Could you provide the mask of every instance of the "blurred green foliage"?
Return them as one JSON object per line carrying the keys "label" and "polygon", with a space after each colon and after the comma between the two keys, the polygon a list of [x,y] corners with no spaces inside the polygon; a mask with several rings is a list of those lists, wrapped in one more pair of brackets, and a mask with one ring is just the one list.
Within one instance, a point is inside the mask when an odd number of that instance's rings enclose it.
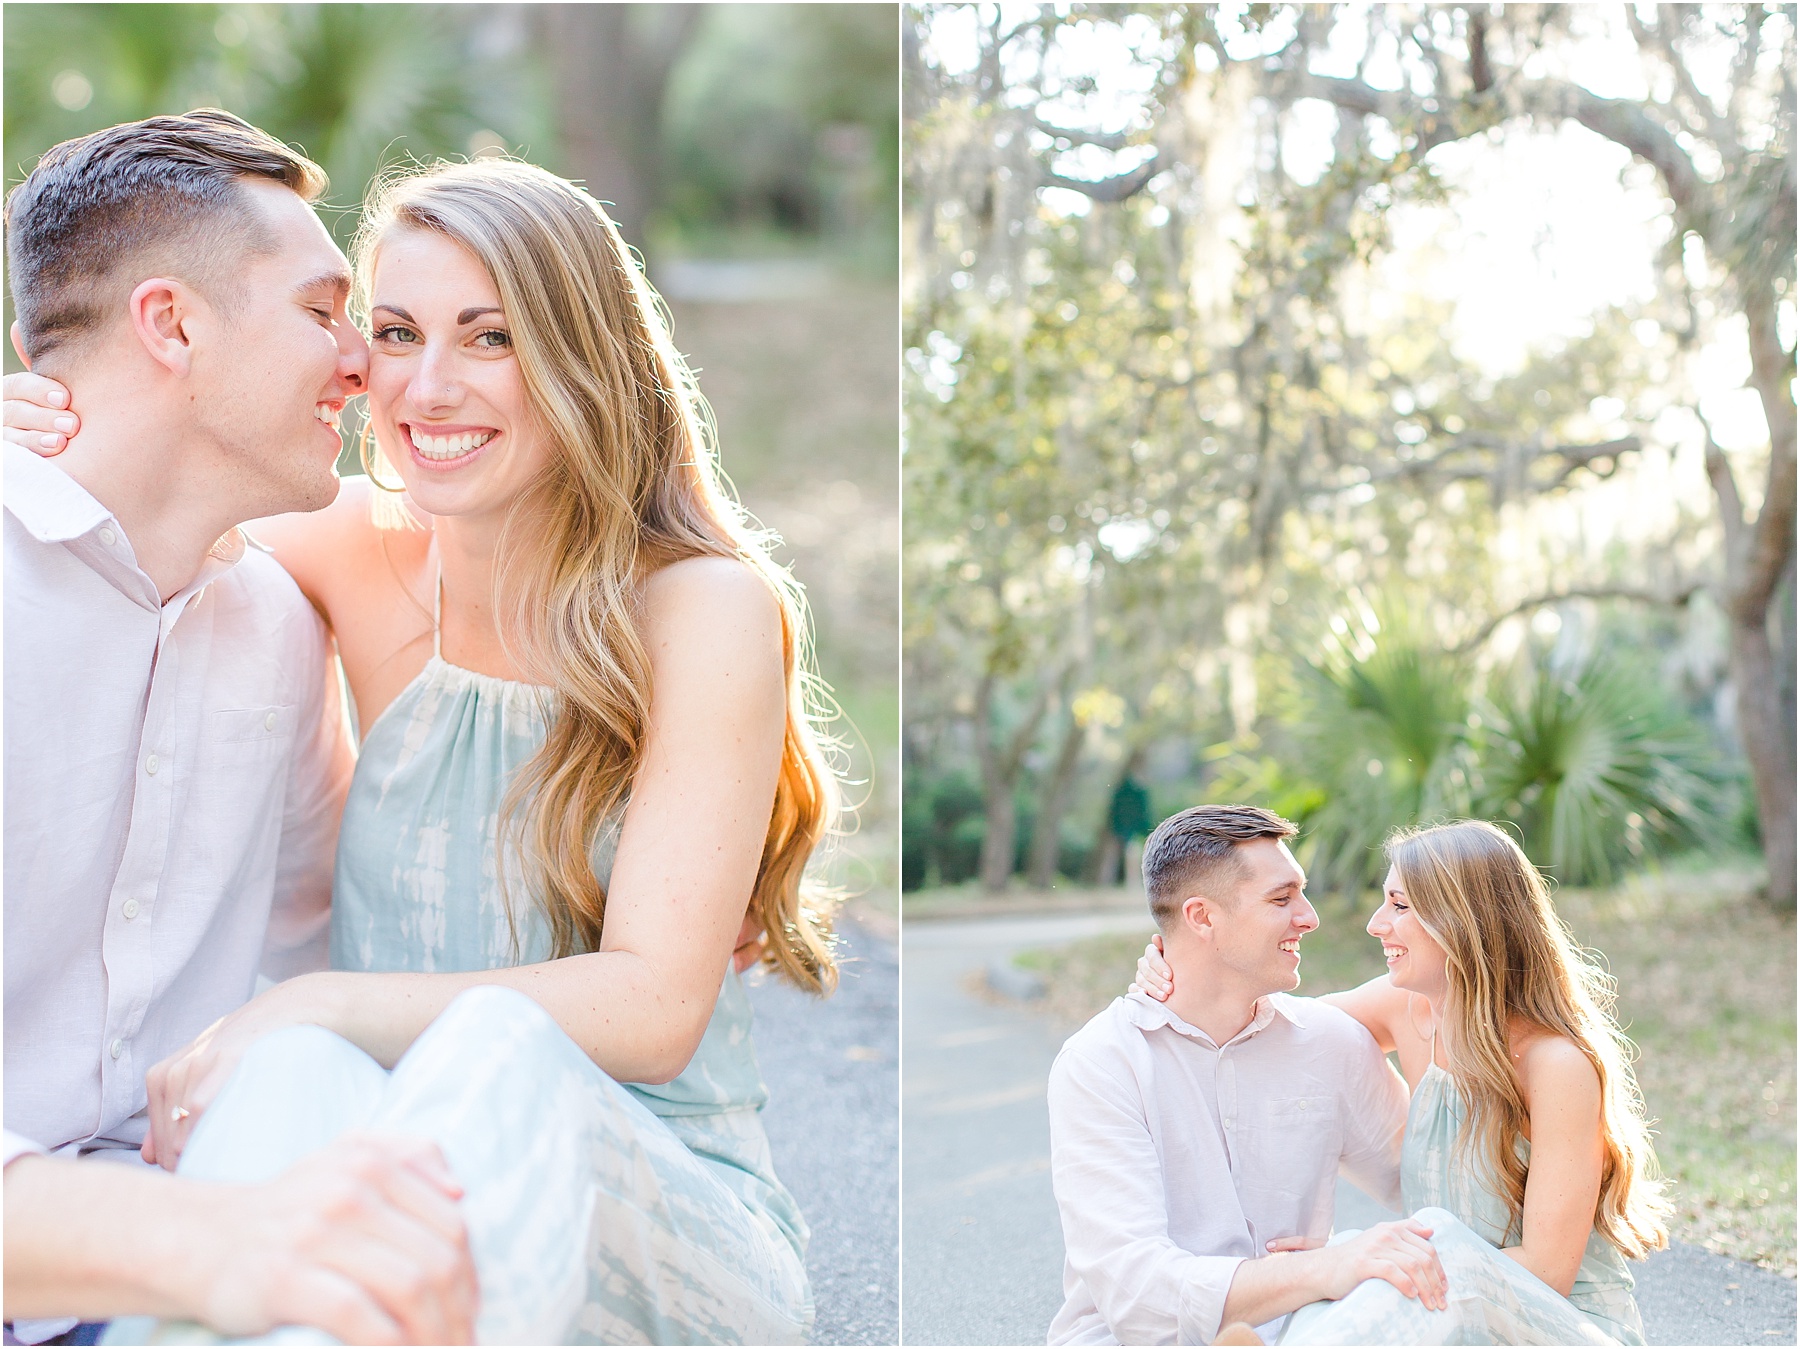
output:
{"label": "blurred green foliage", "polygon": [[[21,6],[8,12],[5,35],[6,183],[16,184],[48,146],[110,124],[205,105],[223,106],[304,149],[331,174],[339,239],[347,238],[363,188],[378,168],[401,161],[506,150],[571,173],[555,127],[559,93],[548,50],[552,35],[537,6],[499,4],[64,4]],[[683,34],[657,108],[639,111],[629,134],[651,137],[662,187],[649,232],[713,243],[741,232],[794,249],[830,241],[893,270],[898,143],[896,18],[885,5],[709,5]],[[655,20],[660,6],[632,6],[631,19]]]}

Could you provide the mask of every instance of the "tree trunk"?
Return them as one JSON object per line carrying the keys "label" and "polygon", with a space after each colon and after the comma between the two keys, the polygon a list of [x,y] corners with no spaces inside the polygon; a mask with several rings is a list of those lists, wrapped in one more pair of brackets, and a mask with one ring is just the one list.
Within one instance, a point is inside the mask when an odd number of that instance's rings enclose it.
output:
{"label": "tree trunk", "polygon": [[980,877],[983,889],[991,893],[1000,893],[1006,889],[1013,871],[1016,842],[1016,805],[1009,785],[1004,789],[985,793],[984,810],[985,830],[980,861]]}
{"label": "tree trunk", "polygon": [[1086,728],[1071,715],[1043,798],[1033,836],[1027,871],[1028,884],[1040,889],[1049,889],[1055,884],[1060,856],[1060,821],[1065,813],[1086,736]]}
{"label": "tree trunk", "polygon": [[1023,722],[1003,744],[996,744],[992,716],[997,674],[989,670],[978,685],[975,710],[975,730],[984,804],[985,829],[980,860],[980,879],[984,889],[995,894],[1005,890],[1014,869],[1017,836],[1014,792],[1025,753],[1034,741],[1048,706],[1048,689],[1040,689]]}
{"label": "tree trunk", "polygon": [[1731,632],[1731,666],[1734,682],[1739,730],[1752,771],[1769,880],[1767,893],[1770,904],[1791,911],[1795,905],[1796,861],[1796,764],[1792,734],[1784,734],[1785,716],[1766,618],[1749,625],[1733,621]]}
{"label": "tree trunk", "polygon": [[1747,519],[1729,463],[1707,429],[1707,466],[1724,528],[1727,584],[1726,607],[1731,623],[1729,666],[1737,702],[1739,734],[1750,766],[1769,877],[1767,896],[1772,907],[1792,911],[1796,897],[1796,769],[1792,672],[1777,667],[1777,650],[1786,648],[1794,619],[1780,607],[1791,606],[1795,543],[1796,417],[1790,390],[1795,363],[1779,342],[1771,295],[1759,290],[1746,297],[1745,309],[1752,360],[1752,383],[1758,391],[1770,432],[1770,458],[1762,501],[1753,522]]}
{"label": "tree trunk", "polygon": [[629,246],[643,250],[645,225],[660,202],[661,117],[668,80],[705,7],[701,5],[557,4],[539,8],[556,88],[556,121],[564,175],[581,181],[593,197],[605,203]]}

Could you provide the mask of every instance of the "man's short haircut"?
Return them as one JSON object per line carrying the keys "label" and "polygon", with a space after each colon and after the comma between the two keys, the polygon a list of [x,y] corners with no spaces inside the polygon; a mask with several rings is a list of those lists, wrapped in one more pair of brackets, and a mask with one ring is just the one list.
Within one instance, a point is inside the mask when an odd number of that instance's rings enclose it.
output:
{"label": "man's short haircut", "polygon": [[245,253],[265,253],[274,247],[255,203],[241,185],[245,179],[259,178],[282,184],[312,202],[329,186],[322,168],[234,114],[211,108],[114,126],[52,147],[7,198],[6,212],[11,288],[25,352],[34,363],[53,351],[77,345],[102,327],[142,279],[161,274],[186,280],[229,311],[236,296],[227,278]]}
{"label": "man's short haircut", "polygon": [[[1297,834],[1297,825],[1269,811],[1248,805],[1205,805],[1186,809],[1164,820],[1149,837],[1142,858],[1142,875],[1151,910],[1159,926],[1166,930],[1186,897],[1231,883],[1242,870],[1233,853],[1238,844],[1262,838],[1285,839]],[[1218,900],[1222,893],[1207,896]]]}

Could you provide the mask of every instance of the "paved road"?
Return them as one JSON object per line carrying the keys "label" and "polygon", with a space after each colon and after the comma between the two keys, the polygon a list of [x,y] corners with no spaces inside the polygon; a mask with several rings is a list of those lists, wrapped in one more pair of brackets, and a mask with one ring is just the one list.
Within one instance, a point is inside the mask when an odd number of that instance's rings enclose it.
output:
{"label": "paved road", "polygon": [[[1061,1237],[1048,1177],[1048,1131],[1043,1102],[1045,1082],[1063,1035],[1022,1004],[1000,1004],[969,991],[989,962],[1017,950],[1069,941],[1106,931],[1148,929],[1145,918],[1128,914],[906,923],[905,950],[903,1127],[906,1142],[904,1343],[910,1345],[1039,1344],[1060,1302]],[[1634,1269],[1649,1344],[1795,1344],[1795,1282],[1691,1247],[1679,1246]],[[1340,1226],[1359,1226],[1383,1216],[1373,1203],[1345,1184],[1339,1192]]]}
{"label": "paved road", "polygon": [[898,1147],[898,951],[848,918],[842,924],[845,961],[839,992],[823,1003],[769,978],[751,986],[758,1057],[771,1094],[764,1118],[779,1175],[794,1193],[813,1231],[807,1258],[818,1312],[813,1343],[843,1345],[894,1344],[898,1329]]}

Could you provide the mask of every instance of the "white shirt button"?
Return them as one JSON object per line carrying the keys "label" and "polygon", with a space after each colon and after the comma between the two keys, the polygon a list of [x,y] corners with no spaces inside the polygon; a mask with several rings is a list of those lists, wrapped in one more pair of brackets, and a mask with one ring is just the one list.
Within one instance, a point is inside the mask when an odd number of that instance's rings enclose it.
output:
{"label": "white shirt button", "polygon": [[273,732],[277,725],[278,717],[276,712],[270,711],[266,716],[264,722],[265,728],[269,731]]}
{"label": "white shirt button", "polygon": [[116,534],[110,527],[103,527],[98,532],[98,538],[105,545],[109,547],[116,543]]}
{"label": "white shirt button", "polygon": [[153,753],[146,757],[144,765],[145,771],[148,775],[154,776],[158,771],[160,766],[160,762],[157,755]]}
{"label": "white shirt button", "polygon": [[122,913],[126,920],[133,920],[138,915],[140,906],[135,899],[127,899],[122,906]]}
{"label": "white shirt button", "polygon": [[119,1059],[122,1054],[124,1045],[122,1039],[115,1038],[111,1043],[109,1048],[110,1056],[115,1060]]}

